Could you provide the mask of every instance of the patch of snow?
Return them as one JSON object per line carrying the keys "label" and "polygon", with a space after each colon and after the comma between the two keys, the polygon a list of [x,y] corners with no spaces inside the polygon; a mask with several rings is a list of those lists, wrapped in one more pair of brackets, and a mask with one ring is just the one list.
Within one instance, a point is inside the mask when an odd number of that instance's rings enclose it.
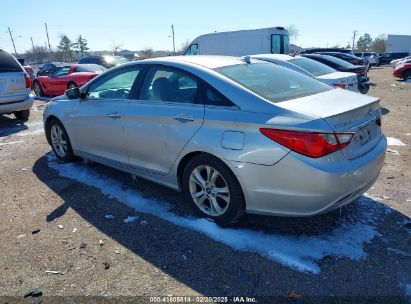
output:
{"label": "patch of snow", "polygon": [[399,139],[392,137],[387,137],[387,144],[390,146],[405,146],[406,144],[404,143]]}
{"label": "patch of snow", "polygon": [[267,258],[299,271],[317,274],[321,271],[318,261],[328,255],[336,257],[344,257],[354,260],[366,259],[366,254],[363,249],[363,244],[371,242],[378,233],[374,221],[382,210],[374,200],[364,196],[359,199],[358,206],[360,214],[357,221],[347,221],[338,226],[332,231],[318,235],[309,236],[305,235],[292,235],[277,233],[268,233],[254,229],[236,228],[223,228],[206,219],[181,216],[172,212],[171,205],[167,202],[152,198],[146,198],[139,192],[132,188],[124,188],[123,184],[119,181],[96,172],[81,163],[64,164],[56,161],[54,155],[49,154],[49,166],[54,169],[62,176],[76,180],[80,182],[99,189],[102,193],[123,203],[133,208],[138,212],[148,213],[179,226],[191,229],[238,250],[255,252]]}
{"label": "patch of snow", "polygon": [[109,214],[104,216],[106,219],[114,219],[115,218],[114,215]]}
{"label": "patch of snow", "polygon": [[389,154],[395,155],[399,155],[399,153],[397,150],[389,149],[388,149],[385,151]]}
{"label": "patch of snow", "polygon": [[9,145],[17,144],[20,143],[24,142],[23,140],[19,140],[19,141],[4,142],[0,142],[0,146]]}
{"label": "patch of snow", "polygon": [[138,219],[140,217],[136,216],[128,216],[127,218],[123,220],[123,223],[130,223]]}
{"label": "patch of snow", "polygon": [[408,253],[404,251],[399,249],[393,248],[388,247],[387,250],[391,252],[395,253],[399,255],[401,255],[405,257],[411,257],[411,253]]}

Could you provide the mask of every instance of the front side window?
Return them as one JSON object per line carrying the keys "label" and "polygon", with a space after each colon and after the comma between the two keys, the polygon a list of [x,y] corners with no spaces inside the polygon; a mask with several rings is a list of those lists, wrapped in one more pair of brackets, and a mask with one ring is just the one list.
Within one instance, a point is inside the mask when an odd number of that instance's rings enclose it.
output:
{"label": "front side window", "polygon": [[198,44],[192,44],[186,51],[184,54],[185,55],[198,55]]}
{"label": "front side window", "polygon": [[89,87],[87,94],[87,98],[92,99],[128,99],[131,89],[140,71],[140,68],[135,68],[137,69],[122,71],[116,71],[116,73],[110,76],[105,77],[102,81],[98,81]]}
{"label": "front side window", "polygon": [[315,79],[289,69],[269,63],[256,63],[252,64],[241,64],[217,68],[216,71],[236,82],[264,98],[273,102],[279,102],[292,99],[316,94],[327,91],[332,89],[332,87]]}
{"label": "front side window", "polygon": [[155,67],[151,67],[146,75],[140,94],[139,99],[144,100],[163,101],[167,102],[190,103],[199,103],[199,86],[197,80],[182,71],[171,68]]}

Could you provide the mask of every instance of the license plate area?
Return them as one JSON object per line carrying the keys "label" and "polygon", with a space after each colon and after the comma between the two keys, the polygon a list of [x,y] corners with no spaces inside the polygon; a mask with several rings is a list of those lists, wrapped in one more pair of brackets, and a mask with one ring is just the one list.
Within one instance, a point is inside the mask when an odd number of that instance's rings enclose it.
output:
{"label": "license plate area", "polygon": [[372,136],[372,132],[370,124],[363,127],[362,127],[355,133],[354,138],[354,142],[359,145],[362,146],[366,144],[371,140]]}

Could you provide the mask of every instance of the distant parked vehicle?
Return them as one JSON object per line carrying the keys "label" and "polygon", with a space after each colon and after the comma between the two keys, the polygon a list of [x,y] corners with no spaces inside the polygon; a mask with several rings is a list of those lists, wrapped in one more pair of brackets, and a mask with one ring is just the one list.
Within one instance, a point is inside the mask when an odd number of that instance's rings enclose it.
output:
{"label": "distant parked vehicle", "polygon": [[406,60],[395,66],[393,70],[393,76],[398,78],[402,78],[405,81],[411,79],[411,59],[407,60]]}
{"label": "distant parked vehicle", "polygon": [[244,30],[225,32],[219,32],[202,35],[194,39],[187,48],[184,53],[184,55],[224,55],[239,56],[259,54],[263,53],[284,54],[288,54],[289,50],[289,40],[288,31],[282,27],[272,27],[270,28],[266,28],[250,30]]}
{"label": "distant parked vehicle", "polygon": [[253,59],[223,56],[174,56],[132,62],[109,70],[80,89],[67,90],[65,95],[54,99],[46,105],[43,116],[47,140],[58,160],[69,162],[78,156],[110,166],[183,192],[188,203],[203,217],[209,218],[223,226],[239,219],[245,212],[272,215],[295,216],[311,216],[337,209],[353,201],[369,189],[376,180],[384,163],[387,141],[382,132],[379,99],[332,87],[305,75],[274,64]]}
{"label": "distant parked vehicle", "polygon": [[30,113],[30,109],[33,103],[33,97],[31,94],[30,80],[29,76],[14,56],[0,48],[0,114],[9,114],[13,113],[17,119],[28,120]]}
{"label": "distant parked vehicle", "polygon": [[411,59],[411,56],[407,56],[407,57],[394,60],[393,60],[389,63],[394,66],[394,67],[399,64],[403,62],[404,61]]}
{"label": "distant parked vehicle", "polygon": [[335,52],[349,54],[354,55],[353,51],[351,49],[337,48],[309,48],[311,49],[306,49],[300,52],[299,54],[309,54],[314,53],[331,52]]}
{"label": "distant parked vehicle", "polygon": [[75,64],[62,67],[56,70],[48,76],[42,76],[36,77],[33,81],[33,89],[36,95],[39,96],[50,95],[55,96],[64,94],[65,90],[72,88],[81,87],[90,80],[106,70],[107,69],[99,65],[91,64]]}
{"label": "distant parked vehicle", "polygon": [[77,62],[80,64],[95,64],[103,66],[107,68],[109,68],[122,64],[129,62],[129,60],[125,58],[120,56],[108,55],[103,55],[101,56],[89,56],[82,58]]}
{"label": "distant parked vehicle", "polygon": [[356,73],[338,72],[336,69],[332,68],[325,64],[311,59],[300,56],[293,57],[291,56],[279,54],[261,54],[257,55],[252,55],[251,58],[257,59],[274,63],[302,73],[317,79],[332,86],[350,90],[358,93],[358,82]]}
{"label": "distant parked vehicle", "polygon": [[27,73],[29,76],[31,80],[35,78],[35,76],[33,68],[29,65],[25,63],[25,59],[21,58],[18,58],[17,61],[22,65],[24,69]]}
{"label": "distant parked vehicle", "polygon": [[379,56],[377,53],[373,52],[357,52],[356,51],[355,56],[366,59],[368,62],[370,67],[374,66],[378,66],[380,65]]}
{"label": "distant parked vehicle", "polygon": [[339,71],[344,72],[349,72],[357,74],[358,84],[358,89],[362,94],[366,94],[369,90],[369,80],[367,76],[367,67],[365,66],[354,65],[348,62],[338,58],[332,56],[321,54],[302,54],[302,56],[313,59],[317,61],[321,62]]}
{"label": "distant parked vehicle", "polygon": [[368,66],[368,62],[366,59],[358,57],[357,56],[346,53],[332,52],[322,52],[321,54],[332,56],[343,60],[348,62],[354,65],[361,65],[369,67]]}
{"label": "distant parked vehicle", "polygon": [[410,54],[405,52],[401,52],[399,53],[385,53],[381,55],[379,59],[380,59],[380,63],[381,65],[388,64],[393,60],[404,58],[410,55]]}
{"label": "distant parked vehicle", "polygon": [[51,74],[56,70],[64,66],[70,65],[68,64],[70,63],[60,62],[47,62],[49,63],[45,63],[37,72],[37,75],[35,76],[46,76]]}

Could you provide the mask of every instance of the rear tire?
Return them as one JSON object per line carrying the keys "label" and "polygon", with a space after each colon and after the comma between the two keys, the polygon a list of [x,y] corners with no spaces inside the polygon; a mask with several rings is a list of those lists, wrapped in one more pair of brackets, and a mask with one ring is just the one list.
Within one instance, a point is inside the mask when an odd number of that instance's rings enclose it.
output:
{"label": "rear tire", "polygon": [[53,151],[57,158],[62,161],[67,162],[71,162],[74,158],[74,156],[69,138],[65,129],[61,122],[56,119],[52,119],[51,121],[47,123],[46,130],[46,134],[48,141],[51,145]]}
{"label": "rear tire", "polygon": [[245,213],[245,201],[241,186],[236,177],[226,164],[212,155],[202,154],[192,158],[187,164],[183,172],[182,183],[185,198],[200,216],[213,219],[218,225],[225,226],[235,221]]}
{"label": "rear tire", "polygon": [[38,82],[40,81],[34,81],[33,85],[33,89],[36,95],[40,97],[43,97],[44,95],[44,93],[40,83]]}
{"label": "rear tire", "polygon": [[15,117],[20,120],[27,121],[29,119],[30,113],[30,109],[28,109],[26,110],[18,111],[14,112]]}
{"label": "rear tire", "polygon": [[406,81],[409,79],[411,79],[411,70],[406,70],[405,72],[404,70],[403,76],[403,80]]}

